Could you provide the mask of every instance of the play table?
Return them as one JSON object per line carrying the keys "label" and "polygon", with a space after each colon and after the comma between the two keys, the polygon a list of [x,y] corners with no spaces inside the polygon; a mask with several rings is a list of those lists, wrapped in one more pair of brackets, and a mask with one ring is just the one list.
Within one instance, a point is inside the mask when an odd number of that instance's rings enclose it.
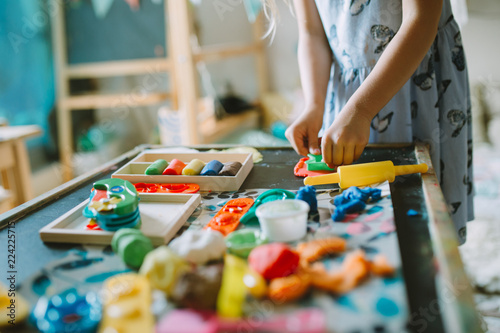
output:
{"label": "play table", "polygon": [[[314,293],[304,302],[299,304],[320,306],[327,314],[328,327],[339,332],[367,331],[374,332],[400,331],[419,332],[481,332],[481,322],[475,309],[470,285],[464,271],[458,250],[454,228],[432,166],[428,173],[396,177],[396,181],[387,186],[391,193],[385,198],[393,211],[393,223],[396,231],[378,233],[369,240],[380,242],[373,246],[364,241],[358,244],[368,254],[384,244],[384,237],[391,239],[394,244],[393,254],[400,262],[398,277],[378,283],[380,290],[400,290],[395,297],[398,307],[396,311],[387,304],[378,302],[376,309],[366,308],[358,300],[366,295],[374,294],[375,283],[365,285],[356,297],[326,298]],[[45,274],[51,276],[50,270],[57,270],[62,277],[60,268],[66,257],[88,256],[96,251],[85,246],[72,244],[42,243],[38,233],[40,229],[88,198],[93,182],[110,177],[112,173],[145,150],[159,147],[143,145],[86,174],[79,177],[0,216],[0,245],[6,248],[1,250],[0,270],[4,275],[1,282],[6,284],[7,274],[15,276],[17,285],[23,295],[32,293]],[[202,193],[202,212],[197,211],[180,232],[188,228],[197,228],[204,211],[217,210],[217,202],[235,196],[256,195],[266,189],[279,188],[294,191],[303,185],[303,179],[293,176],[293,169],[300,157],[288,147],[259,148],[264,160],[255,165],[238,192]],[[420,163],[424,162],[431,166],[427,148],[422,145],[369,145],[358,162],[368,162],[391,159],[395,165]],[[318,196],[324,210],[332,209],[330,200],[339,190],[333,185],[317,186]],[[15,233],[15,266],[7,267],[7,236]],[[320,217],[310,222],[310,229],[319,232],[330,228],[332,223]],[[335,309],[340,303],[346,310],[342,325],[336,326],[335,318],[338,314]],[[82,284],[83,275],[67,276],[63,284]],[[98,264],[86,260],[86,266],[77,268],[88,272]],[[110,248],[97,247],[97,252],[112,257]],[[225,147],[199,146],[200,151]],[[358,327],[356,322],[365,322],[358,331],[349,329]],[[411,209],[419,213],[415,216],[410,216],[406,213]],[[33,331],[33,327],[27,326],[22,329],[27,332]],[[380,207],[372,207],[381,217]],[[378,316],[377,312],[385,312],[384,316]],[[341,228],[347,228],[345,222]]]}

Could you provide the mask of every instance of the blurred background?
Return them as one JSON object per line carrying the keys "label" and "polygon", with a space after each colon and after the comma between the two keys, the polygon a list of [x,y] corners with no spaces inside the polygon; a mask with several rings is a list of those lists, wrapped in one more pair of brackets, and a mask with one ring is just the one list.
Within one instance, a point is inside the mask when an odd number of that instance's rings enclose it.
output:
{"label": "blurred background", "polygon": [[[266,27],[259,0],[9,0],[0,2],[0,143],[2,182],[0,193],[0,210],[4,211],[46,192],[74,177],[88,172],[140,144],[186,145],[212,143],[230,143],[257,146],[287,145],[283,132],[303,106],[297,62],[297,28],[294,16],[283,0],[278,2],[280,21],[274,40],[263,39]],[[469,225],[469,241],[461,249],[473,282],[484,294],[500,293],[500,241],[500,230],[497,209],[500,197],[500,68],[498,64],[500,20],[500,1],[494,0],[453,0],[454,14],[462,29],[463,45],[467,57],[473,102],[475,183],[477,220]],[[498,317],[500,302],[487,300],[486,309],[494,326]],[[490,244],[489,252],[483,251],[486,243]]]}

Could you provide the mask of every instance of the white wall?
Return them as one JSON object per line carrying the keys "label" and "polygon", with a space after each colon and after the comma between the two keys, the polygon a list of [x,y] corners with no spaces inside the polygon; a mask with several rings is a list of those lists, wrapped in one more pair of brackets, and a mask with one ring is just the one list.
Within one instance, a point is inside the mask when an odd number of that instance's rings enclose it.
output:
{"label": "white wall", "polygon": [[[229,43],[246,43],[252,41],[252,30],[246,14],[243,2],[222,0],[217,2],[211,1],[201,1],[200,5],[196,7],[196,17],[199,25],[200,45],[206,45]],[[274,41],[269,45],[268,52],[269,83],[272,90],[282,91],[287,90],[294,90],[299,84],[299,77],[296,53],[297,43],[297,27],[295,19],[283,1],[277,0],[281,19]],[[257,94],[257,83],[255,75],[255,66],[252,57],[246,57],[232,59],[223,63],[209,63],[207,67],[211,75],[211,80],[218,94],[224,92],[226,83],[230,83],[236,92],[248,98],[254,99]],[[229,5],[223,9],[215,8],[214,3],[222,3]],[[230,3],[237,3],[235,6]]]}
{"label": "white wall", "polygon": [[489,80],[500,82],[500,1],[496,0],[468,0],[469,18],[468,23],[462,28],[463,42],[466,54],[471,84],[473,84],[478,81]]}

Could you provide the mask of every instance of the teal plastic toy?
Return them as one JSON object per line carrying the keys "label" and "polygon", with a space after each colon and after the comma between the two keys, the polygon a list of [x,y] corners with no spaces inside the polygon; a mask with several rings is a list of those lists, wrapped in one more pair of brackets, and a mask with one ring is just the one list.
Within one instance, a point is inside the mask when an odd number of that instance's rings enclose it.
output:
{"label": "teal plastic toy", "polygon": [[83,215],[88,218],[95,219],[97,223],[103,230],[114,231],[126,227],[131,228],[140,226],[141,220],[138,207],[139,201],[138,193],[133,184],[125,180],[114,178],[97,181],[94,184],[94,189],[90,196],[90,201],[83,211]]}
{"label": "teal plastic toy", "polygon": [[326,163],[322,161],[322,155],[317,155],[309,154],[307,155],[309,159],[305,162],[307,166],[307,170],[310,171],[336,171],[336,168],[330,168]]}
{"label": "teal plastic toy", "polygon": [[292,192],[282,189],[272,189],[263,193],[255,200],[254,204],[246,214],[241,217],[240,222],[247,225],[252,224],[259,224],[258,219],[255,214],[257,209],[261,204],[272,201],[290,199],[295,199],[296,195]]}

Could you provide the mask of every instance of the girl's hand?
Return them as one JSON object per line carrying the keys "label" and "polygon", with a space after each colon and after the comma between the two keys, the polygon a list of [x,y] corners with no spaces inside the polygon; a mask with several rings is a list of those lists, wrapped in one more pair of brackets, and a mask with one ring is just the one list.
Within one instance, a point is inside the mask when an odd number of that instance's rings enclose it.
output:
{"label": "girl's hand", "polygon": [[294,121],[288,128],[285,133],[286,138],[288,139],[295,151],[299,154],[304,156],[309,153],[317,155],[321,153],[318,136],[319,130],[321,129],[323,120],[323,112],[322,108],[317,110],[304,111],[301,116]]}
{"label": "girl's hand", "polygon": [[368,116],[349,109],[343,109],[336,118],[332,125],[326,130],[322,139],[322,148],[323,160],[331,167],[342,165],[347,165],[352,163],[359,158],[363,151],[369,140],[371,120]]}

